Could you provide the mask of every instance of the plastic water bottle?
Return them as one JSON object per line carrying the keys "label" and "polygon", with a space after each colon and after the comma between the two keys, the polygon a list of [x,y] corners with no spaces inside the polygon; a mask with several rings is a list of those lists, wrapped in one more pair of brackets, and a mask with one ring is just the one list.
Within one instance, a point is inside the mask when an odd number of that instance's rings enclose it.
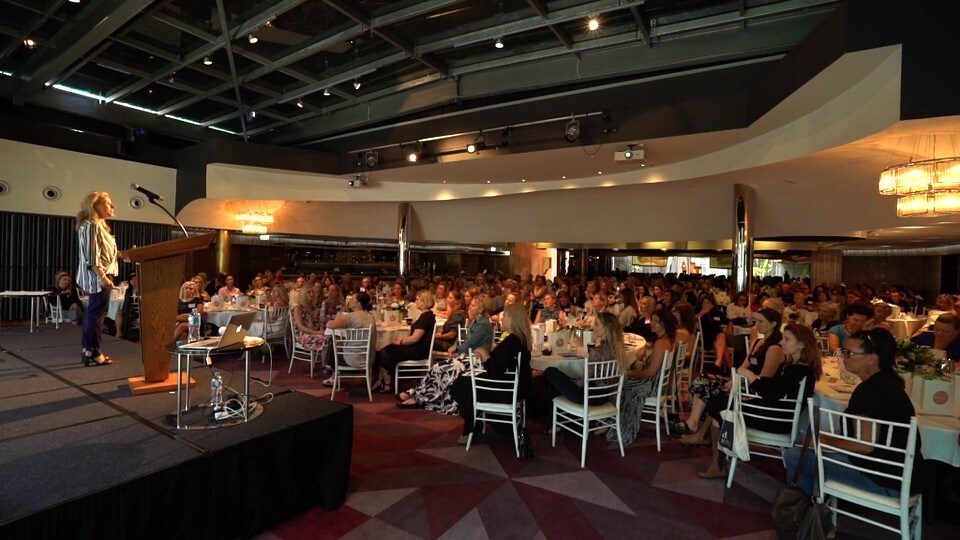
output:
{"label": "plastic water bottle", "polygon": [[200,316],[196,308],[193,308],[191,313],[188,318],[188,341],[192,342],[200,340]]}
{"label": "plastic water bottle", "polygon": [[215,372],[214,376],[211,380],[211,406],[213,406],[214,410],[221,410],[223,405],[223,380],[220,372]]}

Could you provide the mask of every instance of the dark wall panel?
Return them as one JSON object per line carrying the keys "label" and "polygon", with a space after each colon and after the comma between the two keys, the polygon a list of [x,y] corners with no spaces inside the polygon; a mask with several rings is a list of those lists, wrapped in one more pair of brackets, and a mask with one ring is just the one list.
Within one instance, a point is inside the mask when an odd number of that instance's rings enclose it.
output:
{"label": "dark wall panel", "polygon": [[[0,212],[0,290],[44,290],[52,286],[55,273],[62,269],[75,276],[78,257],[78,250],[74,218],[6,212]],[[171,226],[118,221],[110,223],[120,249],[128,249],[135,245],[143,246],[171,239]],[[2,320],[26,320],[29,316],[29,306],[25,300],[5,300],[0,307]],[[120,262],[120,275],[125,277],[133,271],[133,265]]]}

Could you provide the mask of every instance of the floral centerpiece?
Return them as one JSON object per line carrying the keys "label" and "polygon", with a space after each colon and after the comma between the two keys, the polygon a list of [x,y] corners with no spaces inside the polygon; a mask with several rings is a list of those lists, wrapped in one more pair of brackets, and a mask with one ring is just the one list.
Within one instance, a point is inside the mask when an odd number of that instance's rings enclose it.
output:
{"label": "floral centerpiece", "polygon": [[389,325],[399,325],[407,316],[407,305],[402,302],[392,302],[385,307],[384,314],[384,322]]}
{"label": "floral centerpiece", "polygon": [[897,345],[896,358],[899,370],[906,373],[920,375],[928,380],[932,380],[937,378],[949,380],[953,370],[952,362],[950,360],[937,358],[931,348],[921,346],[909,340],[903,339],[897,339]]}

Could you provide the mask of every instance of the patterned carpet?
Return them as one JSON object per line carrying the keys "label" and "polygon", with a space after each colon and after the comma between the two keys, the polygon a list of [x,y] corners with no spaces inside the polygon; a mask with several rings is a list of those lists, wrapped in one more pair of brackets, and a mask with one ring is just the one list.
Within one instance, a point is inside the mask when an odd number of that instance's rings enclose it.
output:
{"label": "patterned carpet", "polygon": [[[622,459],[616,445],[592,435],[588,443],[586,469],[580,469],[580,439],[569,435],[552,448],[542,420],[528,419],[536,459],[518,462],[510,438],[491,430],[476,439],[469,452],[455,441],[461,432],[461,419],[420,410],[396,409],[392,396],[375,394],[373,403],[368,402],[364,385],[351,384],[335,398],[354,405],[356,421],[350,491],[345,505],[335,511],[311,510],[260,535],[261,540],[333,538],[433,538],[456,539],[511,538],[707,538],[774,539],[769,503],[785,479],[781,463],[761,457],[738,467],[733,488],[725,489],[723,480],[703,480],[695,474],[710,462],[707,449],[690,449],[665,436],[662,452],[657,452],[651,425],[647,425]],[[295,365],[292,376],[286,373],[287,366],[279,357],[273,382],[328,399],[331,391],[320,384],[320,377],[310,379],[306,364]],[[891,538],[895,536],[874,528],[866,528],[841,521],[844,538]],[[924,538],[956,538],[956,528],[925,526]],[[267,364],[255,376],[268,379]]]}

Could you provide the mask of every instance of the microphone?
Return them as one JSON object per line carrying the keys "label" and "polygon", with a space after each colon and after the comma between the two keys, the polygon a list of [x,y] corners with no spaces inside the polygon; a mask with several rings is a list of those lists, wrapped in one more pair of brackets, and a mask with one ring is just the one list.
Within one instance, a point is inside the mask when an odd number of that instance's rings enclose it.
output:
{"label": "microphone", "polygon": [[130,184],[131,189],[135,190],[145,195],[152,201],[163,201],[164,197],[153,192],[135,183]]}

